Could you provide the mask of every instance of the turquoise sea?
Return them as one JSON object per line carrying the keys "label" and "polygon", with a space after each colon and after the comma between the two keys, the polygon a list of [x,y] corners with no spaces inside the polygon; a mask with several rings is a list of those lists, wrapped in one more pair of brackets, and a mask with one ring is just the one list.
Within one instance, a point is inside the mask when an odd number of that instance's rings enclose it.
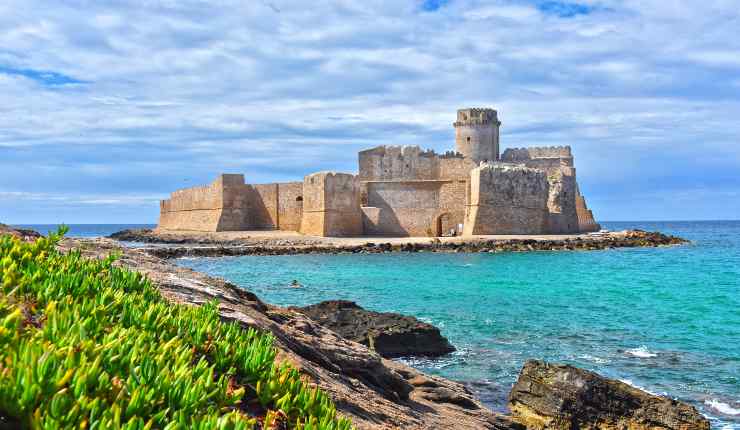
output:
{"label": "turquoise sea", "polygon": [[[740,221],[726,222],[641,222],[603,223],[609,229],[641,228],[675,234],[692,240],[692,244],[670,248],[483,254],[423,253],[409,254],[257,256],[180,259],[179,264],[228,279],[258,294],[263,300],[282,305],[304,305],[337,298],[357,301],[364,308],[410,314],[439,327],[459,351],[438,359],[406,359],[407,363],[423,370],[466,383],[490,407],[504,411],[508,392],[525,360],[535,358],[578,365],[656,393],[691,402],[712,420],[713,429],[740,429]],[[289,288],[291,280],[298,279],[304,288]]]}
{"label": "turquoise sea", "polygon": [[[336,298],[352,300],[369,309],[414,315],[441,328],[459,352],[437,359],[408,359],[404,361],[423,370],[466,383],[490,408],[505,410],[506,396],[524,361],[531,358],[571,363],[658,393],[691,402],[709,417],[715,429],[740,429],[740,221],[717,222],[636,222],[602,223],[611,230],[638,228],[675,234],[692,240],[692,244],[670,248],[483,254],[422,253],[410,254],[263,256],[181,259],[177,263],[228,279],[258,294],[265,301],[283,305],[303,305]],[[71,225],[71,236],[103,236],[124,228],[139,228],[148,226],[98,225]],[[289,288],[291,280],[298,279],[304,288]],[[55,226],[27,226],[45,232]]]}

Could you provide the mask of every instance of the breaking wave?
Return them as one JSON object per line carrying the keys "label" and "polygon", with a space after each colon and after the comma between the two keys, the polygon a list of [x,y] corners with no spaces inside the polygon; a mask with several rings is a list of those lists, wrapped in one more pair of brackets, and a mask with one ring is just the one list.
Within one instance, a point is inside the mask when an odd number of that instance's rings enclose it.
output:
{"label": "breaking wave", "polygon": [[631,356],[639,358],[650,358],[657,357],[658,354],[653,352],[649,351],[646,346],[641,346],[637,348],[627,349],[624,354]]}

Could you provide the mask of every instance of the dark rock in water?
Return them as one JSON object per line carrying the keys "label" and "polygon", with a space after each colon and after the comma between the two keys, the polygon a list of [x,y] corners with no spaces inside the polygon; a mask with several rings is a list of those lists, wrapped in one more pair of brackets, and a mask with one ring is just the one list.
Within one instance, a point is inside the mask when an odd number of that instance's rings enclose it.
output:
{"label": "dark rock in water", "polygon": [[126,229],[114,233],[108,236],[109,238],[114,239],[121,241],[141,242],[145,242],[149,243],[153,242],[157,242],[151,229]]}
{"label": "dark rock in water", "polygon": [[347,339],[363,344],[374,350],[382,356],[388,358],[406,356],[440,356],[456,350],[446,338],[441,335],[439,329],[431,325],[420,321],[413,317],[392,313],[381,313],[365,310],[352,301],[335,300],[322,302],[311,306],[293,308],[337,333]]}
{"label": "dark rock in water", "polygon": [[547,363],[530,359],[524,366],[510,394],[509,405],[514,420],[532,429],[574,430],[578,429],[601,430],[626,429],[633,430],[706,430],[710,428],[708,420],[693,407],[680,401],[650,394],[622,382],[605,378],[595,373],[567,365]]}

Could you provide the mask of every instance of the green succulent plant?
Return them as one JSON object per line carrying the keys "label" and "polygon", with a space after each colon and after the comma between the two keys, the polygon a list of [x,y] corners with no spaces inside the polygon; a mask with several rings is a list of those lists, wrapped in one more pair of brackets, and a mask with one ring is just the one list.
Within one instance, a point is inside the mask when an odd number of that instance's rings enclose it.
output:
{"label": "green succulent plant", "polygon": [[0,236],[0,414],[27,428],[50,429],[255,429],[280,428],[346,430],[351,428],[351,421],[337,415],[335,406],[326,394],[304,380],[295,368],[275,362],[276,352],[271,334],[245,328],[234,322],[221,322],[216,301],[198,307],[167,302],[145,276],[114,265],[115,256],[100,260],[84,258],[79,251],[57,252],[56,245],[67,230],[62,228],[57,232],[30,244],[9,236]]}

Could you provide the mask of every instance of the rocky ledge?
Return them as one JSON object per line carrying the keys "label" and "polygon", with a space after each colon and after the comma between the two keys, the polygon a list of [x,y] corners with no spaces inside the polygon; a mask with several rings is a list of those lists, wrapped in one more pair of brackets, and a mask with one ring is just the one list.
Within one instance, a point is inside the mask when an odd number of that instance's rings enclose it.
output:
{"label": "rocky ledge", "polygon": [[[38,238],[42,237],[42,235],[34,230],[26,229],[21,229],[13,227],[8,226],[4,224],[0,223],[0,235],[8,234],[13,236],[18,237],[22,240],[27,241],[34,240]],[[2,421],[0,421],[1,426]]]}
{"label": "rocky ledge", "polygon": [[602,377],[595,373],[567,365],[553,364],[532,360],[525,364],[510,394],[509,405],[514,420],[533,430],[547,429],[558,430],[611,430],[618,429],[641,430],[710,430],[709,422],[692,406],[675,400],[650,394],[622,382]]}
{"label": "rocky ledge", "polygon": [[334,300],[319,303],[311,306],[290,308],[306,315],[315,321],[332,330],[346,339],[362,344],[386,358],[392,358],[406,356],[440,356],[456,350],[446,338],[442,336],[438,328],[415,318],[394,313],[382,313],[365,310],[352,301]]}
{"label": "rocky ledge", "polygon": [[117,240],[151,243],[158,243],[159,245],[141,248],[147,252],[161,258],[233,256],[246,255],[274,255],[355,253],[360,254],[396,252],[458,252],[481,253],[572,250],[596,250],[618,248],[653,247],[683,244],[689,241],[678,237],[655,232],[632,230],[607,234],[602,236],[582,236],[560,239],[473,239],[466,241],[442,241],[398,243],[366,242],[360,245],[339,245],[324,243],[314,239],[267,240],[263,239],[251,241],[246,239],[220,241],[208,236],[201,237],[188,235],[161,235],[151,230],[126,230],[110,236]]}

